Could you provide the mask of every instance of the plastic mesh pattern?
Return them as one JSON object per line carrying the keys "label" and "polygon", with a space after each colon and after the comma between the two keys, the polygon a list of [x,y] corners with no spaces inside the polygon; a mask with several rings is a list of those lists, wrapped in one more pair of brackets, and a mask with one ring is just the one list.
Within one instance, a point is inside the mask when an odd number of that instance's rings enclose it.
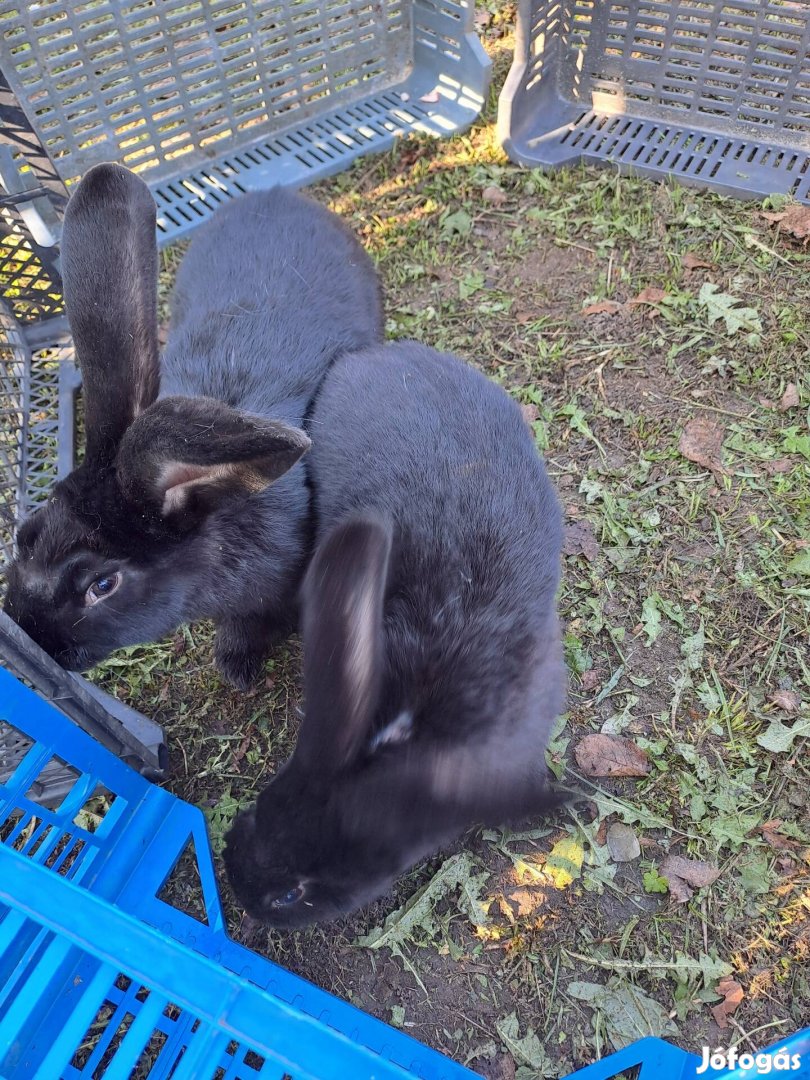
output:
{"label": "plastic mesh pattern", "polygon": [[[474,1080],[468,1070],[228,939],[203,813],[139,776],[0,668],[0,768],[5,744],[18,748],[13,771],[0,782],[0,1074],[10,1080],[24,1076],[121,1080],[134,1076],[188,1080],[408,1080]],[[35,793],[57,765],[67,773],[60,797],[48,808],[34,803]],[[187,853],[197,879],[186,878],[183,896],[166,889],[183,870]],[[187,911],[185,890],[196,895],[195,911]]]}
{"label": "plastic mesh pattern", "polygon": [[731,3],[691,0],[609,0],[603,3],[524,0],[519,13],[519,39],[515,63],[501,100],[500,133],[510,154],[527,164],[562,164],[577,160],[610,161],[630,171],[651,174],[665,173],[738,195],[788,193],[803,201],[810,199],[810,6],[789,0],[737,0]]}
{"label": "plastic mesh pattern", "polygon": [[26,435],[28,411],[28,393],[30,386],[31,356],[21,336],[15,319],[4,306],[0,304],[0,567],[12,558],[14,530],[23,493],[23,479],[25,472]]}
{"label": "plastic mesh pattern", "polygon": [[12,558],[15,526],[22,517],[44,500],[57,478],[60,444],[72,445],[71,432],[64,432],[64,426],[72,424],[71,399],[65,395],[65,365],[68,370],[68,383],[73,379],[73,350],[65,343],[31,351],[25,343],[19,324],[4,305],[0,304],[0,583],[5,565]]}
{"label": "plastic mesh pattern", "polygon": [[36,6],[15,0],[0,0],[0,18],[6,43],[1,57],[4,71],[64,180],[71,180],[100,160],[117,160],[133,168],[169,172],[191,167],[217,153],[224,140],[239,143],[290,122],[301,123],[327,95],[349,102],[404,79],[411,57],[411,5],[405,0],[122,0],[41,0]]}
{"label": "plastic mesh pattern", "polygon": [[27,228],[17,205],[0,199],[0,293],[20,321],[33,322],[62,312],[61,283],[55,267],[55,250],[38,245]]}

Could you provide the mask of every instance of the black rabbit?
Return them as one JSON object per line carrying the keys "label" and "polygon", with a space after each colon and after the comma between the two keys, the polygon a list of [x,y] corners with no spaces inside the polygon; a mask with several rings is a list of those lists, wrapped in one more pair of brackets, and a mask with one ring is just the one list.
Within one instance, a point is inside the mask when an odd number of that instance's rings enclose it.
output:
{"label": "black rabbit", "polygon": [[297,592],[311,540],[308,486],[302,458],[310,443],[301,428],[320,380],[337,355],[383,339],[382,292],[372,262],[338,217],[303,196],[281,189],[241,196],[220,210],[196,233],[177,276],[169,340],[161,363],[158,356],[156,209],[145,183],[118,165],[100,165],[87,172],[69,202],[64,220],[62,259],[66,307],[83,376],[86,441],[85,462],[55,488],[47,504],[22,524],[18,534],[18,557],[10,569],[5,610],[65,668],[86,670],[121,646],[159,639],[184,622],[207,617],[216,621],[216,666],[228,681],[245,689],[255,677],[271,643],[295,624]]}
{"label": "black rabbit", "polygon": [[340,358],[327,375],[313,407],[309,462],[316,499],[319,541],[302,589],[305,713],[295,753],[250,809],[238,817],[227,839],[225,862],[235,894],[251,915],[277,927],[294,927],[346,913],[385,891],[395,876],[476,822],[498,824],[549,809],[561,800],[547,784],[544,751],[553,721],[565,707],[566,682],[555,596],[560,576],[562,525],[558,501],[518,406],[495,384],[458,359],[408,341]]}

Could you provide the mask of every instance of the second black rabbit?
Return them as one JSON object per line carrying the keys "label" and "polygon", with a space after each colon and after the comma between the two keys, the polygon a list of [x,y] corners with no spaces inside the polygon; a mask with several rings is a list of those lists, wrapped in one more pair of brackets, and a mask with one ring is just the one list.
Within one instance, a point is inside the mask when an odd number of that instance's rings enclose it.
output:
{"label": "second black rabbit", "polygon": [[566,682],[555,596],[560,574],[562,523],[558,501],[520,409],[503,390],[462,361],[412,342],[372,349],[340,359],[326,377],[313,409],[309,464],[314,484],[319,543],[303,587],[304,716],[295,753],[229,832],[224,859],[236,896],[251,915],[277,927],[296,927],[349,912],[384,892],[398,874],[475,823],[499,824],[542,812],[560,800],[549,788],[544,752],[554,720],[565,707]]}

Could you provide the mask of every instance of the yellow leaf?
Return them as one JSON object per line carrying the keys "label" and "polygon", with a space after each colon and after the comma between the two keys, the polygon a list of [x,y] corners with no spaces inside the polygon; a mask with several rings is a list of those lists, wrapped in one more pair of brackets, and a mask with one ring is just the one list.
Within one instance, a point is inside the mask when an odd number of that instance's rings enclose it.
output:
{"label": "yellow leaf", "polygon": [[581,843],[577,838],[569,836],[562,839],[555,844],[546,862],[545,868],[547,877],[551,878],[556,888],[563,889],[567,887],[580,876],[584,855],[584,849]]}

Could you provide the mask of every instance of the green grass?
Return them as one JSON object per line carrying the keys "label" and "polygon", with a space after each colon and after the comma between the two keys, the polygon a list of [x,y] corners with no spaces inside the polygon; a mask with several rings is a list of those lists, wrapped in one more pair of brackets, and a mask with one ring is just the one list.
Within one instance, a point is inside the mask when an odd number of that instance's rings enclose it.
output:
{"label": "green grass", "polygon": [[[409,874],[379,904],[336,927],[286,935],[245,928],[229,908],[239,939],[493,1077],[563,1074],[646,1029],[667,1034],[689,1049],[741,1040],[762,1044],[799,1028],[810,1014],[810,821],[808,810],[810,710],[810,432],[808,256],[761,219],[759,206],[583,168],[543,176],[510,166],[493,141],[494,97],[470,134],[441,144],[415,139],[318,187],[316,194],[346,217],[377,260],[388,291],[388,332],[456,351],[490,374],[527,406],[572,528],[560,599],[571,678],[571,704],[550,749],[551,766],[565,780],[580,774],[573,751],[584,736],[604,730],[629,738],[648,755],[652,769],[642,780],[582,780],[594,797],[590,806],[524,833],[481,832]],[[166,724],[173,758],[169,788],[205,807],[217,848],[238,805],[251,801],[267,774],[293,747],[299,689],[297,641],[277,651],[256,693],[241,696],[222,686],[212,668],[210,629],[196,626],[170,642],[117,655],[98,674],[110,688]],[[677,905],[660,870],[670,853],[708,862],[720,871],[715,882]],[[698,417],[710,422],[723,447],[714,471],[686,458],[678,446],[686,424]],[[745,993],[728,1029],[720,1032],[711,1013],[722,976],[733,975]],[[605,828],[617,820],[632,826],[642,850],[634,861],[616,863],[605,842]],[[500,16],[487,30],[500,85],[511,44]],[[583,309],[607,299],[621,305],[614,314],[582,315]],[[664,291],[655,304],[626,304],[649,287]],[[793,383],[800,402],[782,412],[777,405]],[[711,265],[687,270],[682,261],[688,252]],[[170,252],[161,281],[168,287],[177,260]]]}

